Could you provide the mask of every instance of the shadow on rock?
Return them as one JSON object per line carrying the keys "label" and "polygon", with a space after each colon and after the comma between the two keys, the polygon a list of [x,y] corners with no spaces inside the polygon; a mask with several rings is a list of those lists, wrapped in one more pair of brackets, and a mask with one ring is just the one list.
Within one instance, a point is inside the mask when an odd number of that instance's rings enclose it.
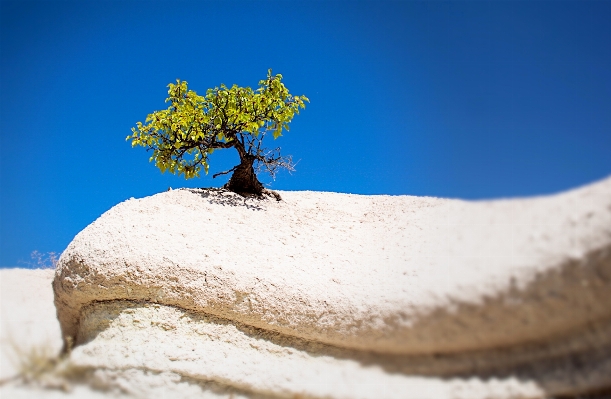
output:
{"label": "shadow on rock", "polygon": [[267,199],[260,199],[254,196],[243,196],[223,188],[201,188],[197,189],[185,189],[185,190],[198,195],[207,200],[212,204],[237,207],[244,207],[250,210],[254,210],[258,211],[265,210],[261,205],[262,201],[267,201]]}

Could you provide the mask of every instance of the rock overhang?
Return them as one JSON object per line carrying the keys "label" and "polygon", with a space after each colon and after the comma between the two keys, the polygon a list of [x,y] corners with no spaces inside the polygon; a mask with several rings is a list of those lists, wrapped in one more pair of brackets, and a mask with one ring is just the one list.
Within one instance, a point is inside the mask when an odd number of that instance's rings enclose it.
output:
{"label": "rock overhang", "polygon": [[611,277],[611,177],[598,183],[555,195],[522,199],[486,201],[466,201],[414,196],[371,196],[310,192],[282,192],[283,202],[246,199],[222,190],[176,190],[118,204],[76,236],[61,257],[54,284],[58,314],[64,335],[76,339],[81,308],[95,301],[129,300],[155,302],[207,314],[292,336],[353,349],[405,355],[464,352],[545,340],[611,316],[608,294]]}

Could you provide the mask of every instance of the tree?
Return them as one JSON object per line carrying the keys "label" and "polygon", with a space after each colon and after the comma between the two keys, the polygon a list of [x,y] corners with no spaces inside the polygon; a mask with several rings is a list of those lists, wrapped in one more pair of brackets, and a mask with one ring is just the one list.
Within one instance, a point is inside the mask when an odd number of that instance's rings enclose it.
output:
{"label": "tree", "polygon": [[275,139],[282,135],[283,130],[289,131],[289,124],[300,108],[305,108],[305,101],[310,101],[304,96],[292,96],[282,82],[282,74],[273,75],[270,69],[265,80],[259,81],[259,88],[254,91],[249,87],[233,86],[229,89],[223,84],[207,91],[204,97],[187,88],[187,82],[178,80],[176,84],[170,84],[166,101],[171,103],[167,109],[153,112],[147,116],[144,124],[139,121],[126,140],[131,139],[132,146],[140,145],[153,152],[151,159],[162,172],[169,171],[174,174],[183,175],[186,179],[198,177],[202,167],[207,175],[209,169],[208,158],[216,149],[236,148],[241,162],[230,170],[214,174],[214,178],[223,174],[234,172],[225,187],[238,194],[261,196],[267,192],[259,181],[255,172],[266,171],[274,178],[279,169],[294,170],[293,158],[281,156],[279,147],[271,150],[262,146],[263,139],[270,131]]}

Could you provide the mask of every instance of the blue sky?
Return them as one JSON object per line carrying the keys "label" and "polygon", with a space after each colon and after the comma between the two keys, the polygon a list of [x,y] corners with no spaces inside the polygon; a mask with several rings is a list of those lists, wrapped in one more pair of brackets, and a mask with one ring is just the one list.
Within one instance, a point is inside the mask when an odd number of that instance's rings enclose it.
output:
{"label": "blue sky", "polygon": [[210,176],[234,165],[238,159],[233,150],[213,154],[209,176],[187,181],[158,171],[143,148],[133,148],[124,140],[134,125],[152,111],[165,108],[166,85],[179,77],[200,93],[221,83],[255,87],[269,67],[281,75],[292,94],[308,96],[311,102],[291,123],[291,131],[269,145],[278,145],[298,162],[295,174],[281,173],[271,187],[280,190],[313,190],[373,194],[408,194],[476,199],[536,195],[560,191],[611,175],[611,2],[427,1],[240,2],[234,1],[161,2],[133,1],[68,2],[0,1],[0,113],[0,267],[18,266],[35,250],[61,252],[78,232],[114,205],[129,198],[152,195],[168,188],[220,186],[227,180]]}

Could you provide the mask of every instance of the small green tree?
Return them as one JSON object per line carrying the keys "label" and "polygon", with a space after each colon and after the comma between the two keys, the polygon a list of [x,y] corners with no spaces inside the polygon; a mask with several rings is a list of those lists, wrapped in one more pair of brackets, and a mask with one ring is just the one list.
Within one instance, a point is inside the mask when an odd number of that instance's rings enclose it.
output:
{"label": "small green tree", "polygon": [[280,148],[271,150],[262,146],[263,139],[270,131],[276,140],[284,130],[289,131],[289,124],[300,108],[305,108],[305,101],[310,101],[304,96],[292,96],[282,82],[282,74],[273,75],[270,69],[265,80],[259,81],[259,88],[254,91],[249,87],[239,87],[235,85],[228,89],[225,85],[209,89],[204,97],[187,88],[187,82],[178,80],[176,84],[170,84],[166,101],[171,103],[167,109],[153,112],[147,116],[144,124],[139,121],[126,140],[131,139],[132,146],[140,145],[153,152],[151,159],[162,172],[168,171],[189,178],[198,177],[202,166],[207,175],[209,155],[216,149],[235,148],[240,158],[240,163],[227,171],[216,173],[213,177],[233,172],[225,188],[240,194],[262,196],[266,191],[255,174],[264,169],[274,178],[277,171],[282,168],[294,171],[294,165],[290,156],[284,157],[280,155]]}

